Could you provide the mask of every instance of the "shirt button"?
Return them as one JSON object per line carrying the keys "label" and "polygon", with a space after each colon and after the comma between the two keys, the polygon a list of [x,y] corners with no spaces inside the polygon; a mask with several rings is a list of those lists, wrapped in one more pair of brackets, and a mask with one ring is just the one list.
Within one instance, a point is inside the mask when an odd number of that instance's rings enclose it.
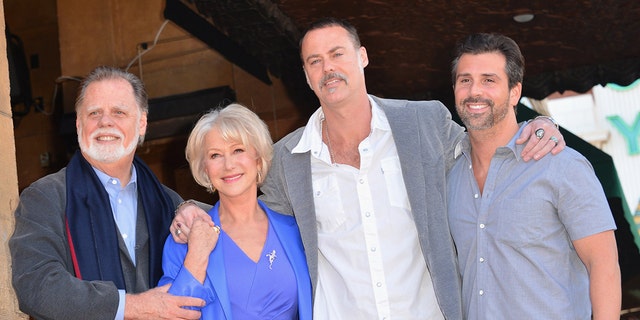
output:
{"label": "shirt button", "polygon": [[482,295],[484,294],[484,291],[483,290],[479,290],[479,295],[483,296]]}
{"label": "shirt button", "polygon": [[477,199],[479,196],[479,194],[474,194],[474,198]]}
{"label": "shirt button", "polygon": [[377,282],[376,285],[378,287],[382,287],[382,283],[381,282]]}
{"label": "shirt button", "polygon": [[479,262],[483,263],[485,260],[485,259],[481,257],[480,259],[479,257]]}
{"label": "shirt button", "polygon": [[117,184],[117,181],[114,179],[112,179],[111,182],[114,186],[115,185]]}
{"label": "shirt button", "polygon": [[365,215],[366,217],[370,217],[371,215],[371,213],[370,212],[366,212]]}
{"label": "shirt button", "polygon": [[122,204],[122,199],[118,199],[118,204]]}
{"label": "shirt button", "polygon": [[359,182],[361,184],[365,183],[364,182],[364,179],[360,179]]}
{"label": "shirt button", "polygon": [[316,196],[320,196],[321,194],[320,190],[319,192],[318,190],[316,193]]}
{"label": "shirt button", "polygon": [[370,250],[373,252],[375,252],[376,251],[376,247],[372,247]]}
{"label": "shirt button", "polygon": [[484,229],[485,228],[485,224],[482,223],[478,226],[482,229]]}
{"label": "shirt button", "polygon": [[128,237],[129,236],[125,233],[123,233],[122,236],[123,239],[127,239]]}
{"label": "shirt button", "polygon": [[363,151],[364,152],[368,152],[368,148],[364,148]]}

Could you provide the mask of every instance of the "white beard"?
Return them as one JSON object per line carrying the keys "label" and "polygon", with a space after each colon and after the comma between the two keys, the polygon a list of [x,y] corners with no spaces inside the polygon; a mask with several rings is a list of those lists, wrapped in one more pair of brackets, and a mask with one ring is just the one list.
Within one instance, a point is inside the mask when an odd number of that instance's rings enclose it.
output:
{"label": "white beard", "polygon": [[[111,163],[119,160],[135,151],[137,144],[140,139],[139,131],[138,127],[136,127],[134,139],[132,139],[129,145],[125,146],[121,143],[117,145],[103,145],[95,143],[95,136],[102,134],[107,134],[115,136],[119,138],[121,142],[124,141],[124,135],[119,131],[115,129],[98,129],[90,137],[88,146],[85,144],[84,139],[79,138],[78,140],[81,151],[87,154],[91,158],[99,162]],[[80,127],[78,131],[78,136],[82,138],[82,128]]]}

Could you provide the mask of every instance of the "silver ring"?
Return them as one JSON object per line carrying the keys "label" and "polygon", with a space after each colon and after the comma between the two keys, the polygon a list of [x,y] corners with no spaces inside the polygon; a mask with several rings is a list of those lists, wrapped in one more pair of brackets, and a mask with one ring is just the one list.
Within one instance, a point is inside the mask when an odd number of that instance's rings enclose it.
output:
{"label": "silver ring", "polygon": [[178,228],[175,233],[177,235],[175,236],[179,236],[182,232],[181,229]]}
{"label": "silver ring", "polygon": [[550,140],[554,142],[557,147],[559,141],[558,138],[554,137],[556,136],[552,136],[551,135]]}
{"label": "silver ring", "polygon": [[538,139],[542,139],[544,135],[545,132],[544,129],[540,128],[535,131],[535,134]]}
{"label": "silver ring", "polygon": [[221,228],[219,226],[215,225],[214,224],[213,228],[217,234],[220,234]]}

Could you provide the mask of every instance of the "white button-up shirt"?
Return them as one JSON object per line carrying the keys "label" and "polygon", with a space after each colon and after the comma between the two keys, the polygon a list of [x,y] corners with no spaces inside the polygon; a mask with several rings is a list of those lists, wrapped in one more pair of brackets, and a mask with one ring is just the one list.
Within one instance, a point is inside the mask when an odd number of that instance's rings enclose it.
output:
{"label": "white button-up shirt", "polygon": [[298,144],[293,153],[311,152],[311,164],[315,207],[318,227],[318,280],[314,304],[314,319],[443,319],[420,246],[416,227],[413,219],[394,141],[386,116],[371,98],[372,111],[371,134],[359,144],[360,169],[341,164],[332,164],[328,148],[322,141],[321,121],[324,117],[321,107],[312,115]]}

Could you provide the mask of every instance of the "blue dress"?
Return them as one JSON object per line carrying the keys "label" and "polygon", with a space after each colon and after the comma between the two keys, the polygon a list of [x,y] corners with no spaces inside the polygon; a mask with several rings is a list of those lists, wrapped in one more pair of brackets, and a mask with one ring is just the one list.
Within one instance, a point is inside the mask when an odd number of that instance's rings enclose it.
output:
{"label": "blue dress", "polygon": [[226,233],[222,232],[218,245],[222,244],[225,258],[225,267],[227,271],[227,283],[231,304],[232,313],[235,319],[296,319],[297,313],[297,290],[295,276],[289,260],[270,224],[267,236],[259,261],[256,263],[247,256]]}
{"label": "blue dress", "polygon": [[[205,281],[203,285],[182,265],[189,246],[174,242],[172,235],[167,238],[163,253],[163,275],[158,285],[172,284],[168,292],[175,295],[199,297],[207,303],[202,309],[202,319],[289,319],[312,320],[312,289],[304,249],[297,224],[292,216],[284,215],[271,210],[263,202],[257,201],[269,219],[269,229],[260,260],[256,263],[247,257],[223,231],[215,249],[210,254]],[[218,213],[219,202],[208,212],[214,222],[220,224]]]}

